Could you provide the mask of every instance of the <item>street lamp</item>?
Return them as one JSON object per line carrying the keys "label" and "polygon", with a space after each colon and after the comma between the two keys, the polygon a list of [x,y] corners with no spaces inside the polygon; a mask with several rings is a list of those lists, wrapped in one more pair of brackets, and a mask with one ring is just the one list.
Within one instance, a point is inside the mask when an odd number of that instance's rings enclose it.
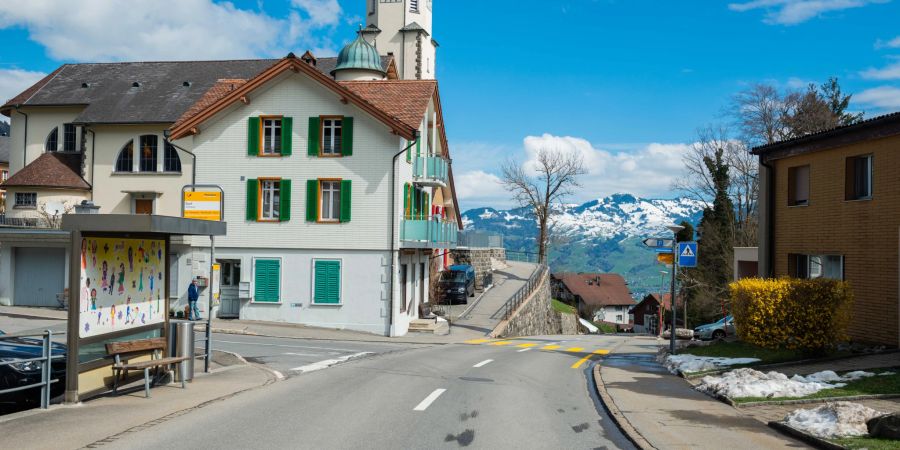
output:
{"label": "street lamp", "polygon": [[684,227],[680,225],[670,225],[666,227],[673,233],[673,261],[671,273],[671,295],[670,299],[672,312],[671,317],[670,348],[670,353],[675,356],[676,350],[676,307],[675,284],[675,280],[677,271],[678,257],[677,251],[678,243],[678,233],[684,229]]}

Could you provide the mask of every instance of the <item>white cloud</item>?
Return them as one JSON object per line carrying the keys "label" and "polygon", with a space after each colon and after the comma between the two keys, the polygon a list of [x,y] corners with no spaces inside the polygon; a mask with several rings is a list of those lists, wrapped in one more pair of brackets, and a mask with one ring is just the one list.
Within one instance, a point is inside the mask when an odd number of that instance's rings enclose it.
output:
{"label": "white cloud", "polygon": [[871,68],[860,73],[863,78],[879,80],[887,80],[900,79],[900,61],[899,61],[879,69]]}
{"label": "white cloud", "polygon": [[889,40],[885,41],[880,39],[876,41],[875,46],[876,49],[887,48],[900,48],[900,36],[899,36]]}
{"label": "white cloud", "polygon": [[8,100],[17,95],[47,75],[41,72],[16,69],[0,69],[0,102],[4,103]]}
{"label": "white cloud", "polygon": [[327,48],[333,45],[325,33],[311,33],[339,23],[342,12],[336,0],[293,0],[292,16],[296,14],[296,21],[277,19],[258,11],[237,8],[230,2],[217,3],[212,0],[156,0],[152,2],[135,2],[127,0],[80,0],[76,8],[61,8],[56,0],[31,0],[24,2],[0,2],[0,28],[23,27],[28,30],[30,39],[44,46],[51,57],[58,60],[91,61],[217,59],[281,56],[291,50],[300,51],[310,48]]}
{"label": "white cloud", "polygon": [[[682,156],[689,147],[685,144],[667,144],[651,143],[629,151],[611,151],[594,147],[588,140],[575,137],[562,137],[545,134],[541,136],[530,136],[524,139],[524,164],[527,170],[534,167],[535,158],[539,149],[546,148],[564,152],[576,152],[582,156],[587,173],[580,178],[582,186],[573,198],[565,201],[582,202],[620,192],[643,196],[666,196],[670,194],[673,181],[683,174]],[[511,206],[510,194],[500,185],[497,175],[481,170],[473,170],[455,176],[458,197],[464,209],[477,206],[489,206],[503,208]]]}
{"label": "white cloud", "polygon": [[790,25],[798,24],[820,16],[827,12],[857,8],[876,3],[885,3],[890,0],[753,0],[740,3],[732,3],[728,5],[731,10],[741,12],[762,9],[766,11],[766,17],[764,21],[769,24]]}
{"label": "white cloud", "polygon": [[900,88],[891,86],[881,86],[875,88],[869,89],[858,93],[853,96],[854,101],[865,105],[869,105],[884,110],[900,110]]}

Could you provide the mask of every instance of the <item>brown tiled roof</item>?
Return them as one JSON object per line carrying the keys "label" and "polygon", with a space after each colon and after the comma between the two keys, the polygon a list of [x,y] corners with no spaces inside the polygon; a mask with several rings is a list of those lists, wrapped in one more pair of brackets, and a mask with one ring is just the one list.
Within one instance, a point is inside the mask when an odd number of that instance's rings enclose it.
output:
{"label": "brown tiled roof", "polygon": [[596,306],[635,305],[624,278],[618,274],[578,273],[580,274],[562,273],[553,276],[562,282],[571,293],[578,296],[588,305]]}
{"label": "brown tiled roof", "polygon": [[77,168],[80,164],[81,154],[72,154],[49,152],[44,154],[14,174],[4,183],[0,187],[4,188],[17,187],[32,187],[58,189],[91,190],[91,186],[80,176]]}
{"label": "brown tiled roof", "polygon": [[883,115],[877,116],[849,125],[838,126],[833,128],[794,138],[762,145],[752,148],[751,153],[757,155],[764,155],[779,150],[798,147],[804,150],[813,150],[818,148],[810,148],[815,144],[833,140],[834,142],[824,144],[820,147],[833,147],[847,145],[866,139],[876,139],[894,135],[900,132],[900,127],[897,126],[900,121],[900,111]]}
{"label": "brown tiled roof", "polygon": [[195,103],[177,120],[174,127],[192,118],[240,86],[248,81],[244,79],[220,79]]}
{"label": "brown tiled roof", "polygon": [[437,85],[437,81],[429,80],[384,80],[382,81],[343,81],[338,83],[353,92],[375,107],[385,112],[413,129],[419,129],[430,101],[434,96]]}

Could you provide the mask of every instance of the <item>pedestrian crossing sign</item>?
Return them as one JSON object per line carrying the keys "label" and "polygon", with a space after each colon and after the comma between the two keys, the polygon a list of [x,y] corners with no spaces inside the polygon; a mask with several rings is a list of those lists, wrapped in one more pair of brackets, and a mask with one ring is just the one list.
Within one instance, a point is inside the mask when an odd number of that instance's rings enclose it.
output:
{"label": "pedestrian crossing sign", "polygon": [[678,264],[680,267],[689,268],[697,267],[697,242],[678,242]]}

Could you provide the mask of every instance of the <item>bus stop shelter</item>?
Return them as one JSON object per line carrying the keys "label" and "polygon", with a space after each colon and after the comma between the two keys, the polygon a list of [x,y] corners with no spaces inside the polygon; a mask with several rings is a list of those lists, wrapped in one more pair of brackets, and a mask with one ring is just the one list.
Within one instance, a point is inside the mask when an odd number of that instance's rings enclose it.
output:
{"label": "bus stop shelter", "polygon": [[61,228],[71,234],[68,293],[70,297],[68,313],[65,402],[76,403],[81,397],[105,391],[113,375],[112,360],[107,357],[105,349],[107,343],[167,336],[169,328],[169,275],[168,259],[171,236],[224,236],[227,230],[226,222],[187,219],[176,217],[147,215],[73,214],[63,216]]}

